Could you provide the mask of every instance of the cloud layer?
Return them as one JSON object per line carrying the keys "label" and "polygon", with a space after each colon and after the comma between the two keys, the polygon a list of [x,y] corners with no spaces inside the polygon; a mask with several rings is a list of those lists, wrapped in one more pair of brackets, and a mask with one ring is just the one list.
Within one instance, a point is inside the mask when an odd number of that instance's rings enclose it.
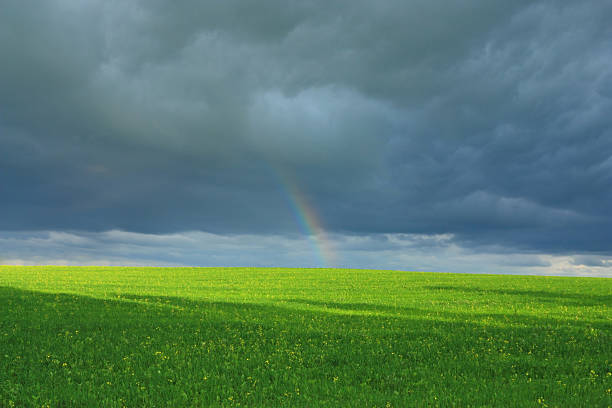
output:
{"label": "cloud layer", "polygon": [[120,265],[127,266],[286,267],[333,267],[422,271],[540,275],[612,277],[612,257],[592,255],[557,255],[517,252],[502,248],[491,248],[486,252],[461,247],[455,243],[452,235],[395,234],[353,235],[332,234],[325,243],[333,253],[333,264],[320,255],[319,243],[311,237],[278,235],[222,235],[196,231],[168,234],[147,234],[113,230],[102,232],[68,232],[46,231],[11,233],[0,233],[0,244],[4,252],[0,264],[29,265]]}
{"label": "cloud layer", "polygon": [[178,6],[159,1],[82,1],[54,0],[32,8],[20,1],[6,1],[0,16],[0,215],[0,231],[103,232],[113,230],[168,236],[186,231],[200,231],[218,236],[288,237],[300,230],[287,196],[287,180],[306,197],[328,232],[375,241],[374,235],[399,234],[434,236],[449,234],[460,248],[488,253],[492,246],[516,252],[568,256],[579,253],[595,257],[612,256],[612,53],[612,3],[604,0],[567,3],[540,1],[441,2],[433,1],[349,2],[186,2]]}

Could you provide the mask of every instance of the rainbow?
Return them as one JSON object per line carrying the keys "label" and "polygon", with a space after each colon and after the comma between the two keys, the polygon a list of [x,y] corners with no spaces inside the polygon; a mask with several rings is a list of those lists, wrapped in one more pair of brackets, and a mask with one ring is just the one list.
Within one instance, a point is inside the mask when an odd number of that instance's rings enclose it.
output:
{"label": "rainbow", "polygon": [[284,172],[278,171],[274,173],[277,175],[281,189],[286,200],[291,208],[298,223],[303,232],[307,235],[319,260],[322,267],[330,267],[335,266],[336,257],[333,248],[321,221],[314,208],[308,201],[298,188],[296,183]]}

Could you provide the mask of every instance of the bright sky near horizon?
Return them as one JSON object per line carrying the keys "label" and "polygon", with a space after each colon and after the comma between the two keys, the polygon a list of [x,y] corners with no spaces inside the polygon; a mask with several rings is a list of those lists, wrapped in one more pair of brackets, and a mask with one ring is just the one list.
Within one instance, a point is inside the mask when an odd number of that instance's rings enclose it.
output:
{"label": "bright sky near horizon", "polygon": [[22,1],[8,0],[2,3],[0,20],[0,264],[60,264],[341,267],[461,272],[612,276],[612,1],[602,0],[575,2],[529,1],[257,1],[188,1],[177,4],[154,0],[125,2],[50,0],[33,7]]}

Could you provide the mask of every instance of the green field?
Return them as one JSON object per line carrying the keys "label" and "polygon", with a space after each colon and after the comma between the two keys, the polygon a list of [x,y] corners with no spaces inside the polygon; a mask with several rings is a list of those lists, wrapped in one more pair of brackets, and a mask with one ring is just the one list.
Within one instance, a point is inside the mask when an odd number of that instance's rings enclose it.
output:
{"label": "green field", "polygon": [[324,269],[42,267],[0,267],[0,407],[61,406],[149,407],[216,406],[326,406],[387,407],[426,406],[557,406],[612,407],[612,279],[420,273],[389,271]]}

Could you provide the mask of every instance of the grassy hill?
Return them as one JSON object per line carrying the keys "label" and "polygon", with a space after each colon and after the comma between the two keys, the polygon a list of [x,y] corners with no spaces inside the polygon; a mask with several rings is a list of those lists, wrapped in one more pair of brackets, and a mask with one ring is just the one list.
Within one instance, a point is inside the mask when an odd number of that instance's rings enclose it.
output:
{"label": "grassy hill", "polygon": [[391,271],[324,269],[42,267],[0,267],[0,407],[58,406],[159,407],[171,406],[342,406],[375,407],[438,406],[612,406],[612,279],[419,273]]}

